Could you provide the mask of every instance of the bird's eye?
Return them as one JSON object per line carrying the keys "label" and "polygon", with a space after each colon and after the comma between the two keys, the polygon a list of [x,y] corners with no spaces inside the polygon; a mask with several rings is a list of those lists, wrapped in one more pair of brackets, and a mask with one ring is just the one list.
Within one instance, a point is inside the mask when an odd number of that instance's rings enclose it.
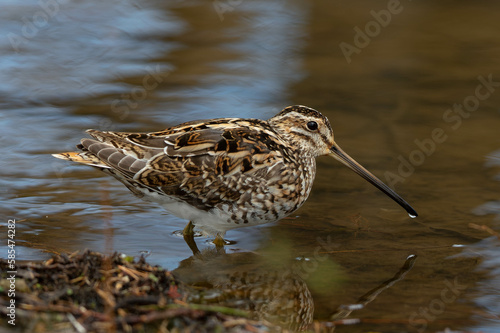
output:
{"label": "bird's eye", "polygon": [[312,131],[314,131],[318,129],[318,125],[317,122],[313,121],[311,121],[307,123],[307,128]]}

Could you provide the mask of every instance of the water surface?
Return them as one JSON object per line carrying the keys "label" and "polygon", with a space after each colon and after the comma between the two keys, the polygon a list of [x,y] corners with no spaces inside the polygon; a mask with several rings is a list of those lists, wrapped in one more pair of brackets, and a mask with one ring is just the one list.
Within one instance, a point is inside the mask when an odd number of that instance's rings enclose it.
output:
{"label": "water surface", "polygon": [[[419,256],[409,274],[348,318],[361,318],[361,324],[337,327],[338,332],[381,331],[442,331],[447,328],[459,331],[492,332],[499,331],[499,240],[479,225],[499,231],[499,135],[500,76],[499,5],[490,2],[488,7],[460,2],[402,2],[377,30],[373,12],[379,17],[388,11],[387,2],[269,1],[233,2],[223,11],[212,2],[192,1],[134,1],[80,2],[66,0],[51,9],[43,8],[38,1],[4,2],[1,13],[0,63],[1,207],[3,219],[17,219],[17,260],[41,260],[53,254],[88,249],[106,252],[118,251],[132,255],[149,254],[148,261],[174,270],[190,253],[188,246],[174,232],[182,229],[186,222],[132,196],[124,186],[99,171],[53,159],[51,153],[72,150],[87,128],[126,131],[155,131],[188,120],[231,116],[269,118],[287,105],[304,104],[319,110],[330,118],[339,146],[379,177],[388,182],[421,214],[413,220],[391,200],[334,160],[326,157],[318,159],[318,174],[312,194],[306,204],[290,218],[269,225],[230,231],[226,237],[237,243],[226,248],[228,253],[255,251],[269,257],[299,259],[299,275],[306,280],[315,304],[314,319],[325,320],[343,304],[353,304],[364,294],[394,276],[410,253]],[[372,28],[364,42],[356,44],[356,26],[363,32],[367,26]],[[342,42],[357,48],[347,59],[340,46]],[[207,238],[197,239],[200,248],[211,247]],[[462,113],[452,111],[455,104],[468,104],[462,107]],[[494,83],[485,88],[489,76]]]}

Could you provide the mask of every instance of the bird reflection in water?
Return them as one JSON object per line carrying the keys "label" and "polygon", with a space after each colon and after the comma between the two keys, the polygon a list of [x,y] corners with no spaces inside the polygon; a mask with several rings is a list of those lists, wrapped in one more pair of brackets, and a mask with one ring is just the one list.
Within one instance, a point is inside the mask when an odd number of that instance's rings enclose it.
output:
{"label": "bird reflection in water", "polygon": [[[282,265],[276,265],[275,261],[271,264],[261,255],[249,252],[228,254],[213,249],[202,252],[182,261],[177,269],[172,272],[177,278],[195,289],[188,301],[193,303],[214,304],[247,311],[252,319],[268,321],[273,324],[289,330],[300,331],[309,328],[313,322],[314,308],[314,302],[310,291],[306,283],[293,267],[301,261],[291,264],[284,261]],[[318,323],[324,328],[330,327],[334,329],[335,324],[346,324],[345,320],[354,311],[362,308],[375,299],[381,292],[390,287],[403,278],[413,266],[416,256],[410,255],[399,271],[390,279],[384,282],[361,297],[356,304],[341,305],[330,318],[333,322],[326,322]]]}
{"label": "bird reflection in water", "polygon": [[172,272],[177,278],[185,283],[203,291],[191,294],[196,298],[188,300],[193,303],[216,304],[248,311],[253,319],[260,320],[265,320],[277,325],[296,331],[305,329],[313,321],[314,305],[312,296],[304,280],[294,273],[293,269],[282,267],[271,267],[262,256],[250,252],[227,254],[212,250],[204,251],[181,262],[178,268]]}

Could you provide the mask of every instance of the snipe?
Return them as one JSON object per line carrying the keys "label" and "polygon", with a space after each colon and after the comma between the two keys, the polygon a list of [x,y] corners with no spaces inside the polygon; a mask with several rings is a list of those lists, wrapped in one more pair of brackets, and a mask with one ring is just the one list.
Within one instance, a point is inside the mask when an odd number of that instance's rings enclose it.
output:
{"label": "snipe", "polygon": [[317,111],[308,107],[298,105],[287,107],[269,120],[229,118],[187,122],[159,132],[148,133],[103,132],[95,130],[86,131],[95,139],[84,138],[78,146],[81,151],[54,154],[55,157],[94,166],[110,174],[126,185],[135,195],[149,201],[157,202],[173,214],[190,222],[184,233],[188,235],[194,225],[209,233],[217,235],[216,244],[222,245],[226,230],[276,221],[297,210],[306,200],[311,190],[316,171],[316,157],[324,155],[332,156],[378,188],[399,204],[414,218],[418,213],[399,195],[346,154],[335,142],[333,132],[328,119]]}

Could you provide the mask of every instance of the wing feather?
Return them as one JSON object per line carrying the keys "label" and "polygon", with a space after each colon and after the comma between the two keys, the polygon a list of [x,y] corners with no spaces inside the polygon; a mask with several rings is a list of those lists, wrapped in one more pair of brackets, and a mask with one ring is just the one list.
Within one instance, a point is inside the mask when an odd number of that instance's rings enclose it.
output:
{"label": "wing feather", "polygon": [[191,203],[201,208],[208,209],[225,198],[233,200],[244,195],[245,191],[240,188],[239,183],[250,182],[264,182],[268,172],[279,173],[280,168],[287,156],[288,149],[283,144],[280,138],[265,121],[254,119],[225,118],[208,121],[190,122],[158,132],[148,133],[105,132],[94,130],[86,131],[95,139],[82,139],[80,147],[83,151],[93,155],[103,163],[97,167],[106,168],[130,188],[130,184],[147,187]]}

